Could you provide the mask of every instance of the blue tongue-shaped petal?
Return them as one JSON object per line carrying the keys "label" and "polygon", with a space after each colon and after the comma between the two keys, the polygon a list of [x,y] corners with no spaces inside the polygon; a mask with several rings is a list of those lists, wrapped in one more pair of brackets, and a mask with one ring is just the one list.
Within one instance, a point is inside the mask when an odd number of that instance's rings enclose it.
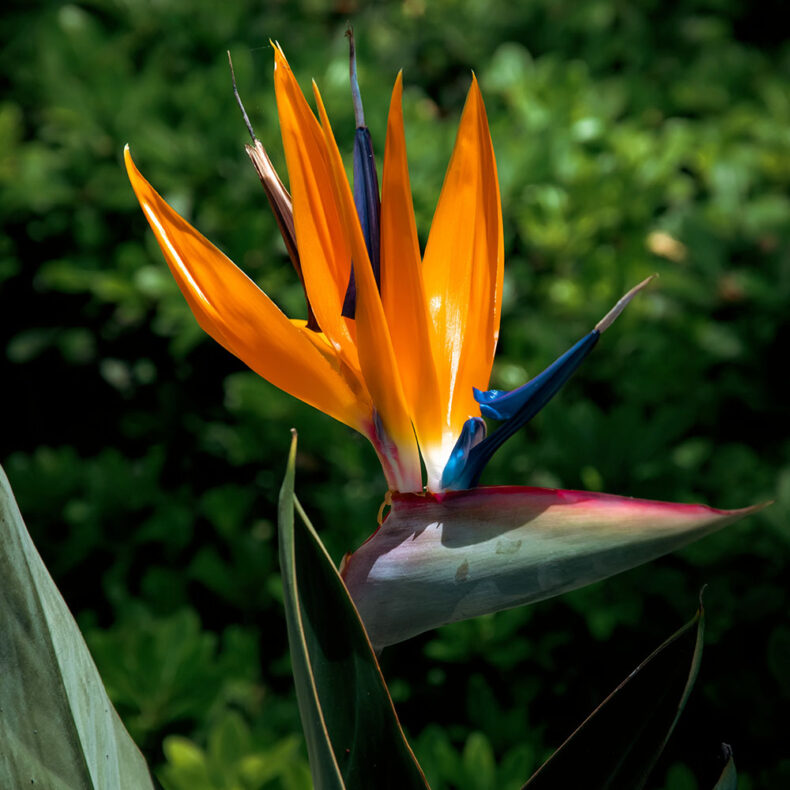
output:
{"label": "blue tongue-shaped petal", "polygon": [[538,413],[572,375],[596,344],[600,336],[613,322],[636,294],[652,280],[652,275],[623,296],[594,329],[537,376],[517,389],[510,391],[493,390],[483,391],[475,389],[474,395],[483,416],[503,422],[499,428],[486,438],[480,437],[479,429],[473,434],[478,440],[473,442],[465,438],[471,431],[470,423],[481,418],[471,418],[464,426],[458,441],[443,472],[441,484],[443,489],[468,489],[476,485],[485,466],[499,447]]}
{"label": "blue tongue-shaped petal", "polygon": [[467,464],[471,450],[478,445],[485,439],[487,430],[484,420],[479,417],[472,417],[465,422],[447,463],[443,471],[441,483],[443,489],[455,487],[451,484],[463,476],[464,470]]}
{"label": "blue tongue-shaped petal", "polygon": [[[365,124],[364,114],[357,76],[355,50],[353,33],[349,27],[347,34],[349,40],[351,89],[355,115],[356,127],[353,155],[353,195],[369,257],[377,285],[380,291],[380,201],[378,181],[371,136]],[[344,317],[355,318],[356,293],[354,271],[352,265],[342,311]]]}
{"label": "blue tongue-shaped petal", "polygon": [[497,433],[507,431],[509,436],[521,427],[539,411],[556,393],[578,367],[600,338],[600,332],[593,330],[562,355],[541,373],[520,387],[511,391],[490,390],[485,392],[474,388],[473,392],[475,400],[479,403],[482,416],[506,423]]}
{"label": "blue tongue-shaped petal", "polygon": [[520,387],[510,392],[494,390],[486,391],[474,390],[474,396],[480,405],[481,413],[486,417],[504,422],[495,432],[470,448],[463,459],[451,456],[442,476],[442,488],[447,489],[467,489],[475,486],[485,466],[498,448],[542,409],[574,372],[599,340],[600,332],[593,330],[536,377]]}

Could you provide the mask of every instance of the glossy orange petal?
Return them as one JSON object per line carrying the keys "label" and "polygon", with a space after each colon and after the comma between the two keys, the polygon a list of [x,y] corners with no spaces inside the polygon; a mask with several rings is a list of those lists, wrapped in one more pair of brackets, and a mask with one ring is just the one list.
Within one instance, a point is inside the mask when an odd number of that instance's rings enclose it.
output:
{"label": "glossy orange petal", "polygon": [[412,418],[428,472],[429,488],[438,485],[446,458],[441,445],[449,443],[448,453],[456,437],[451,435],[442,413],[439,384],[433,355],[434,329],[427,308],[423,283],[420,252],[412,201],[402,111],[402,73],[398,73],[390,104],[382,180],[381,217],[381,298],[398,364],[407,407]]}
{"label": "glossy orange petal", "polygon": [[416,491],[422,488],[419,455],[398,369],[398,365],[384,312],[365,243],[347,176],[319,91],[314,83],[314,92],[326,143],[326,150],[333,176],[332,185],[343,220],[343,232],[351,250],[357,291],[355,320],[357,329],[357,345],[362,373],[387,437],[397,443],[397,448],[386,448],[385,453],[397,452],[396,467],[398,490]]}
{"label": "glossy orange petal", "polygon": [[338,366],[306,336],[310,331],[295,326],[259,288],[218,249],[174,211],[136,169],[127,146],[124,153],[127,172],[133,188],[175,279],[200,325],[205,331],[258,374],[283,390],[358,430],[363,430],[370,421],[371,407],[366,397],[354,392]]}
{"label": "glossy orange petal", "polygon": [[308,320],[302,319],[290,319],[291,324],[296,327],[337,372],[341,375],[360,401],[370,405],[368,409],[368,415],[372,417],[372,403],[360,370],[350,368],[336,351],[329,339],[321,332],[310,329]]}
{"label": "glossy orange petal", "polygon": [[480,415],[479,408],[473,397],[472,388],[487,389],[499,330],[504,255],[501,210],[496,165],[485,111],[477,80],[473,78],[462,116],[453,152],[433,221],[423,263],[423,276],[428,304],[437,336],[437,363],[447,418],[457,432],[468,417]]}
{"label": "glossy orange petal", "polygon": [[274,75],[276,98],[293,204],[295,231],[306,291],[320,328],[351,367],[358,370],[359,364],[354,341],[354,324],[342,317],[342,307],[351,267],[351,253],[342,226],[342,221],[333,190],[331,172],[322,131],[280,49],[275,47],[275,64]]}

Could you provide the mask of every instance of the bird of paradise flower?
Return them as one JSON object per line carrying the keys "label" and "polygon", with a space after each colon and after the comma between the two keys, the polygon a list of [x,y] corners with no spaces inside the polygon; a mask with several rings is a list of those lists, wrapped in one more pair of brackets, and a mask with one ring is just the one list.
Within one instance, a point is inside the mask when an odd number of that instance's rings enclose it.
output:
{"label": "bird of paradise flower", "polygon": [[[310,108],[278,44],[274,48],[274,85],[290,186],[287,191],[259,141],[248,147],[306,295],[308,319],[289,319],[237,266],[177,214],[138,172],[127,145],[124,157],[130,181],[173,274],[202,329],[266,380],[365,435],[375,448],[387,481],[390,513],[369,540],[345,559],[341,572],[376,648],[391,644],[442,624],[539,600],[592,582],[660,556],[758,509],[720,510],[700,505],[663,503],[603,494],[514,486],[477,487],[484,466],[504,441],[536,414],[561,387],[648,278],[625,295],[590,333],[533,380],[510,393],[488,389],[500,323],[504,254],[502,216],[494,152],[480,88],[473,76],[424,254],[420,252],[411,196],[402,111],[402,74],[397,76],[390,105],[380,192],[352,58],[352,89],[357,120],[352,190],[318,87],[313,83],[318,118]],[[484,417],[501,423],[489,436]]]}

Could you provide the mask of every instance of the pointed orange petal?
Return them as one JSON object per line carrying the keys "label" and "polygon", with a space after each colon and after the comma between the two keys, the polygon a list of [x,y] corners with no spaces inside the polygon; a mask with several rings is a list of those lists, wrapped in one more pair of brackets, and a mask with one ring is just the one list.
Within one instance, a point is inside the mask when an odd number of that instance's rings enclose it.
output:
{"label": "pointed orange petal", "polygon": [[[398,364],[405,397],[427,468],[429,489],[438,486],[446,457],[455,440],[443,419],[439,386],[433,353],[434,329],[427,308],[422,277],[420,252],[411,194],[402,111],[402,73],[399,73],[393,90],[389,112],[382,182],[381,221],[381,298]],[[446,453],[442,449],[444,432],[448,434]]]}
{"label": "pointed orange petal", "polygon": [[300,333],[318,350],[332,368],[339,372],[350,388],[361,402],[368,404],[367,408],[368,420],[364,431],[367,436],[372,411],[372,403],[360,371],[349,368],[327,337],[321,332],[310,329],[308,320],[303,319],[289,319],[291,324],[299,329]]}
{"label": "pointed orange petal", "polygon": [[386,433],[397,445],[392,451],[397,453],[396,465],[400,478],[398,482],[399,490],[422,490],[421,472],[418,451],[390,335],[346,173],[320,94],[314,82],[314,91],[326,143],[326,150],[333,176],[333,190],[343,218],[343,232],[351,249],[357,293],[355,321],[357,328],[357,344],[362,374]]}
{"label": "pointed orange petal", "polygon": [[359,364],[354,342],[353,324],[342,317],[342,307],[351,267],[351,254],[342,227],[342,221],[334,195],[331,172],[322,131],[280,49],[275,47],[274,79],[278,111],[292,197],[296,238],[305,285],[310,303],[321,329],[352,369],[358,369]]}
{"label": "pointed orange petal", "polygon": [[310,331],[297,328],[256,285],[219,250],[175,212],[148,183],[135,166],[127,145],[124,153],[127,172],[136,195],[167,261],[168,265],[199,324],[206,332],[260,375],[278,387],[359,431],[370,421],[370,406],[367,399],[354,392],[340,371],[305,335]]}
{"label": "pointed orange petal", "polygon": [[479,416],[479,408],[473,397],[472,388],[487,389],[499,329],[503,268],[503,243],[501,210],[496,165],[485,111],[477,80],[473,78],[462,116],[452,156],[435,214],[424,258],[423,273],[427,300],[437,335],[437,359],[440,381],[444,388],[445,405],[450,423],[457,433],[468,416]]}

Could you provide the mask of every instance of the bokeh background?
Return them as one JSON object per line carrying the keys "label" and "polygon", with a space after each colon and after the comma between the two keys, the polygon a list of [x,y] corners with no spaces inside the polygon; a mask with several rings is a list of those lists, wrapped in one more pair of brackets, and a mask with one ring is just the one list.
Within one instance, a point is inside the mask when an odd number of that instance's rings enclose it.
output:
{"label": "bokeh background", "polygon": [[344,29],[349,18],[356,25],[362,90],[375,145],[382,152],[389,93],[398,69],[404,68],[407,133],[416,211],[424,244],[473,68],[482,84],[500,169],[507,257],[502,333],[492,384],[503,389],[520,384],[586,333],[624,290],[654,271],[661,279],[629,308],[560,396],[495,458],[483,482],[557,486],[732,507],[776,498],[774,507],[682,552],[559,599],[445,628],[385,651],[382,663],[403,722],[435,789],[513,789],[641,659],[694,613],[699,589],[707,583],[708,636],[699,683],[650,787],[682,790],[711,787],[721,768],[721,742],[734,747],[743,789],[790,787],[787,729],[790,695],[788,346],[790,342],[790,49],[777,2],[686,0],[681,2],[409,0],[398,2],[97,0],[79,3],[7,3],[2,18],[0,130],[0,399],[0,453],[32,535],[83,630],[119,712],[169,790],[303,788],[309,785],[288,659],[276,554],[275,502],[292,425],[301,432],[297,492],[336,560],[371,533],[384,490],[373,452],[362,439],[260,380],[200,332],[162,261],[122,170],[122,146],[129,141],[138,165],[165,197],[244,268],[292,316],[304,315],[301,292],[243,145],[247,136],[231,92],[226,51],[232,52],[240,89],[258,135],[283,167],[271,77],[270,38],[280,41],[305,89],[314,76],[322,88],[341,145],[350,154],[353,136]]}

